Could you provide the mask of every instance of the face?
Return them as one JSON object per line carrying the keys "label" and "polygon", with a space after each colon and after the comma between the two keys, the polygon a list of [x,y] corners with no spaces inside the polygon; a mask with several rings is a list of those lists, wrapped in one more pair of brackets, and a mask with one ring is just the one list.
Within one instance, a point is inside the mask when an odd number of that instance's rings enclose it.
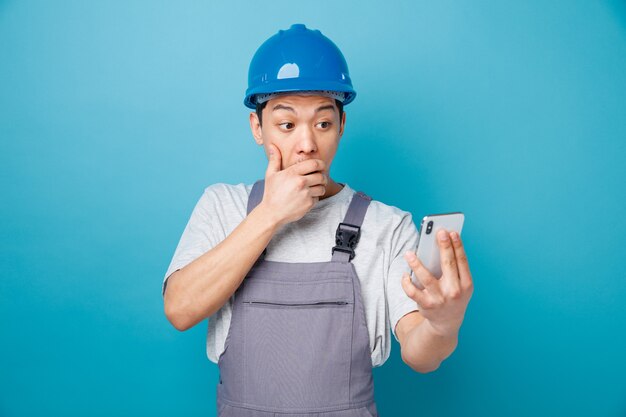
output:
{"label": "face", "polygon": [[255,112],[250,113],[250,125],[255,141],[264,147],[266,155],[269,159],[268,145],[273,144],[279,148],[282,159],[281,169],[284,169],[303,160],[316,158],[324,160],[326,164],[325,174],[329,175],[330,166],[335,154],[345,126],[345,110],[340,121],[335,99],[322,96],[308,96],[293,94],[295,95],[282,95],[268,101],[262,113],[262,128]]}

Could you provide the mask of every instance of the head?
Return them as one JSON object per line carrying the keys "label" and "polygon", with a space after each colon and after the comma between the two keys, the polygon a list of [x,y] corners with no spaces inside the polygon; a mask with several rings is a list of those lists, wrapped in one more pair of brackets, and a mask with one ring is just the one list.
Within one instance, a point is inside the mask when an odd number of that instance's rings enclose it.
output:
{"label": "head", "polygon": [[256,111],[250,113],[249,118],[251,130],[256,143],[264,147],[266,154],[269,158],[268,144],[273,144],[279,149],[282,160],[281,170],[303,160],[315,158],[324,160],[326,164],[325,174],[329,175],[330,167],[344,131],[345,123],[345,115],[342,102],[330,97],[318,95],[299,95],[295,92],[279,95],[261,104],[256,104]]}

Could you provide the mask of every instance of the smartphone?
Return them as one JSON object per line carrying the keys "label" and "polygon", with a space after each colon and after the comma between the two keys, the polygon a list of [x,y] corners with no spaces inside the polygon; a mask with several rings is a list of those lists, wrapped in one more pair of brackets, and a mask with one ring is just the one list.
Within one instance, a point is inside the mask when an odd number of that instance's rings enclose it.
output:
{"label": "smartphone", "polygon": [[[432,275],[439,279],[442,275],[439,247],[437,243],[436,235],[438,231],[443,228],[449,232],[456,231],[460,236],[464,221],[464,214],[461,212],[450,212],[452,213],[432,214],[423,217],[420,227],[418,245],[416,253],[422,264],[430,271]],[[411,269],[411,278],[413,283],[420,289],[425,289],[419,281]]]}

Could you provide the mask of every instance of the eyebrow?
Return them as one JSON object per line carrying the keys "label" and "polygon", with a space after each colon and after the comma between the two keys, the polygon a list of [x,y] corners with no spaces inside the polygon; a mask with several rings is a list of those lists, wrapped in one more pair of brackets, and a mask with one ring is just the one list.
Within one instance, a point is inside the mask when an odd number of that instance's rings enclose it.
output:
{"label": "eyebrow", "polygon": [[[294,109],[292,107],[283,105],[282,104],[278,104],[273,107],[272,111],[282,109],[290,111],[294,113],[296,113]],[[335,107],[336,106],[328,104],[330,105],[324,105],[319,107],[315,110],[315,114],[323,110],[330,110],[335,111]]]}

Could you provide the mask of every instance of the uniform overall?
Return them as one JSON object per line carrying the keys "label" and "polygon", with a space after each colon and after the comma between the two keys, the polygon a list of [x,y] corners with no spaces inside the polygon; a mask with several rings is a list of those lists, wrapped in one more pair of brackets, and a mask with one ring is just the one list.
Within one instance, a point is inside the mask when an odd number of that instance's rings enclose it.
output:
{"label": "uniform overall", "polygon": [[[328,262],[296,263],[266,261],[264,250],[235,293],[230,327],[225,343],[225,349],[218,359],[220,379],[217,389],[218,417],[378,417],[374,396],[374,389],[370,346],[359,278],[351,261],[360,235],[360,227],[372,198],[358,191],[351,201],[344,219],[337,227],[336,246],[329,249],[333,258]],[[247,214],[262,200],[265,180],[259,180],[253,186],[247,205]]]}

